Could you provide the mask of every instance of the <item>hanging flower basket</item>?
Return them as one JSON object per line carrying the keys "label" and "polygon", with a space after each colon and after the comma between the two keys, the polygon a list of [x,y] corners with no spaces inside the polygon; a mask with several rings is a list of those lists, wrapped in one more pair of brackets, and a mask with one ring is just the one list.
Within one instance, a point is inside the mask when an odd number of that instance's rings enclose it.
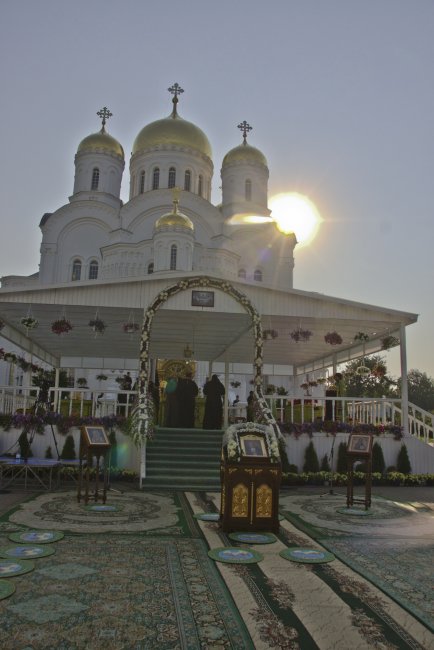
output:
{"label": "hanging flower basket", "polygon": [[385,376],[387,371],[386,365],[385,364],[380,362],[376,364],[372,370],[372,374],[376,377],[381,378]]}
{"label": "hanging flower basket", "polygon": [[343,343],[343,340],[341,336],[335,331],[331,332],[328,332],[324,337],[325,342],[331,345],[339,345]]}
{"label": "hanging flower basket", "polygon": [[316,380],[318,385],[322,385],[326,383],[327,379],[326,377],[320,377]]}
{"label": "hanging flower basket", "polygon": [[365,366],[361,366],[356,369],[357,376],[358,375],[364,377],[368,376],[371,374],[371,370],[369,367]]}
{"label": "hanging flower basket", "polygon": [[28,316],[21,318],[20,322],[27,330],[31,330],[37,328],[39,323],[39,321],[33,317],[31,316]]}
{"label": "hanging flower basket", "polygon": [[124,332],[128,334],[132,334],[137,332],[139,329],[139,324],[132,322],[125,322],[122,327]]}
{"label": "hanging flower basket", "polygon": [[395,346],[399,345],[400,342],[398,338],[394,336],[390,335],[388,335],[381,340],[382,346],[382,350],[388,350]]}
{"label": "hanging flower basket", "polygon": [[265,341],[271,339],[273,340],[277,338],[278,336],[278,331],[273,329],[267,329],[263,331],[263,337]]}
{"label": "hanging flower basket", "polygon": [[363,332],[358,332],[354,337],[354,341],[367,342],[369,339],[369,335]]}
{"label": "hanging flower basket", "polygon": [[105,322],[98,318],[97,318],[90,320],[88,324],[93,330],[96,334],[103,334],[106,328]]}
{"label": "hanging flower basket", "polygon": [[231,387],[236,388],[237,388],[242,384],[238,381],[231,381],[230,383]]}
{"label": "hanging flower basket", "polygon": [[58,335],[65,334],[69,332],[73,327],[69,320],[65,318],[60,318],[62,319],[57,320],[52,323],[51,328],[52,332]]}
{"label": "hanging flower basket", "polygon": [[96,376],[97,381],[106,381],[108,378],[108,376],[103,374],[100,374]]}
{"label": "hanging flower basket", "polygon": [[291,332],[290,335],[291,339],[295,341],[296,342],[300,342],[300,341],[304,342],[309,340],[313,333],[312,331],[306,329],[306,330],[299,327]]}
{"label": "hanging flower basket", "polygon": [[301,384],[300,387],[301,388],[304,390],[307,390],[309,387],[309,383],[305,382]]}

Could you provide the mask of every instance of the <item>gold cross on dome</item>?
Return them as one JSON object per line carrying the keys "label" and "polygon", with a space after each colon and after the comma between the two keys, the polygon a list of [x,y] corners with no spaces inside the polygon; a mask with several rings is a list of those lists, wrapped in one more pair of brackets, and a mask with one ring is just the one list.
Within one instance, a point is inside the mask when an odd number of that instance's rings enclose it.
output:
{"label": "gold cross on dome", "polygon": [[104,107],[98,111],[97,114],[98,117],[102,118],[102,128],[104,129],[107,120],[113,115],[109,110],[107,107]]}
{"label": "gold cross on dome", "polygon": [[243,144],[246,144],[247,136],[248,132],[252,130],[253,129],[244,119],[244,121],[240,123],[237,127],[238,128],[243,132]]}
{"label": "gold cross on dome", "polygon": [[174,95],[174,99],[178,99],[177,98],[178,95],[183,93],[184,91],[180,86],[178,83],[174,83],[169,89],[168,87],[168,91]]}

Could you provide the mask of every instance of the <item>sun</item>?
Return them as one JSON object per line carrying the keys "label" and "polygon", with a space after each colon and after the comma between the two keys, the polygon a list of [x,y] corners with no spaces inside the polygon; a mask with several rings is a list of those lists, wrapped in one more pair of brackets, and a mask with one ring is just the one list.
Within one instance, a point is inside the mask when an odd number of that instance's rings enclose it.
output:
{"label": "sun", "polygon": [[293,192],[289,193],[281,193],[271,198],[270,205],[272,216],[277,226],[280,231],[287,234],[291,232],[295,233],[298,245],[303,246],[308,245],[315,237],[319,228],[322,219],[316,207],[306,196]]}

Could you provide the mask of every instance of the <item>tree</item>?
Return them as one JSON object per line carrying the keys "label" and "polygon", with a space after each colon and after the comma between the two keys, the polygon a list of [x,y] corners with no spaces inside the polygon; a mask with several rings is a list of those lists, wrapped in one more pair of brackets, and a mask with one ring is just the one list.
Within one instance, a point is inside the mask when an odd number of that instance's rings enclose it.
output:
{"label": "tree", "polygon": [[345,442],[341,442],[338,447],[337,464],[337,473],[347,473],[347,445]]}
{"label": "tree", "polygon": [[[362,396],[367,397],[396,397],[396,380],[387,374],[387,367],[384,358],[379,355],[373,355],[369,357],[365,357],[363,361],[359,359],[346,364],[343,370],[345,386],[345,395],[348,397],[358,397]],[[371,371],[368,376],[362,376],[357,373],[357,369],[362,365],[368,367]]]}
{"label": "tree", "polygon": [[317,454],[312,441],[311,441],[305,450],[305,461],[303,467],[303,472],[319,472],[319,462]]}
{"label": "tree", "polygon": [[376,441],[373,446],[372,453],[372,472],[383,473],[385,469],[385,462],[383,453],[381,445]]}
{"label": "tree", "polygon": [[[411,369],[407,375],[408,389],[408,400],[426,411],[434,411],[434,379],[430,377],[425,373],[415,369]],[[402,382],[400,378],[398,381],[398,387],[399,397],[401,394]]]}
{"label": "tree", "polygon": [[397,471],[403,474],[411,474],[411,466],[406,445],[403,443],[398,454],[397,461]]}
{"label": "tree", "polygon": [[329,455],[325,454],[322,459],[321,464],[321,471],[330,472],[331,470],[329,462],[328,456]]}
{"label": "tree", "polygon": [[67,460],[71,460],[76,458],[75,445],[73,436],[70,433],[66,438],[60,457],[62,459]]}

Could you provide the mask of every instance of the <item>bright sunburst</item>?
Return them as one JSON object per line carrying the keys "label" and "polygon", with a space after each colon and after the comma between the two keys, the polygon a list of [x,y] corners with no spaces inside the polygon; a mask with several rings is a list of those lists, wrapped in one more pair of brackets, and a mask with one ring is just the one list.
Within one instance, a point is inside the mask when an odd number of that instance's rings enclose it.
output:
{"label": "bright sunburst", "polygon": [[316,207],[308,198],[298,193],[293,192],[291,193],[281,193],[271,198],[270,203],[270,208],[272,212],[272,216],[279,230],[285,233],[294,232],[299,246],[304,246],[310,243],[315,236],[322,220]]}

